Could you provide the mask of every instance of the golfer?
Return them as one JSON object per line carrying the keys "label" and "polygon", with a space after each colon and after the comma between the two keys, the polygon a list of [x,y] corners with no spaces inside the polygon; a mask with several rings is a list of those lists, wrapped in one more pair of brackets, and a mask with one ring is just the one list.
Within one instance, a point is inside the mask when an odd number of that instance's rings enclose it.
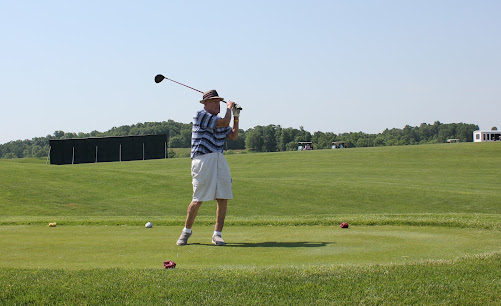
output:
{"label": "golfer", "polygon": [[[232,199],[232,180],[228,164],[223,154],[223,146],[226,138],[233,140],[238,139],[239,114],[240,110],[234,107],[235,103],[231,101],[227,101],[225,117],[219,117],[220,103],[224,99],[218,96],[217,90],[211,90],[204,93],[200,103],[204,104],[204,109],[197,112],[193,119],[191,146],[191,170],[193,189],[193,196],[187,210],[187,216],[184,227],[176,245],[186,245],[189,238],[192,234],[192,228],[199,209],[204,201],[217,200],[216,222],[212,240],[215,245],[224,245],[225,241],[221,238],[227,209],[228,199]],[[229,127],[232,112],[233,110],[233,127]]]}

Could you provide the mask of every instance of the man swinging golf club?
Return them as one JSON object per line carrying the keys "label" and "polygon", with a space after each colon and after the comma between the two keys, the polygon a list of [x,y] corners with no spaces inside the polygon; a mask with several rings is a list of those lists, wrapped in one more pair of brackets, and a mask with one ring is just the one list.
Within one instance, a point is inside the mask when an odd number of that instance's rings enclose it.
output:
{"label": "man swinging golf club", "polygon": [[[191,169],[193,189],[193,196],[187,210],[187,216],[184,227],[176,245],[186,245],[189,238],[192,234],[192,228],[199,209],[204,201],[217,200],[216,222],[212,240],[215,245],[224,245],[225,241],[221,238],[227,209],[228,200],[233,198],[232,191],[232,180],[228,164],[223,154],[223,146],[226,138],[233,140],[238,139],[239,116],[240,110],[235,106],[235,102],[230,101],[226,102],[226,112],[224,117],[219,117],[220,103],[224,99],[218,96],[217,90],[210,90],[203,93],[203,99],[199,102],[204,104],[204,108],[196,113],[193,119],[191,146],[191,156],[192,160]],[[233,111],[233,127],[229,127]]]}

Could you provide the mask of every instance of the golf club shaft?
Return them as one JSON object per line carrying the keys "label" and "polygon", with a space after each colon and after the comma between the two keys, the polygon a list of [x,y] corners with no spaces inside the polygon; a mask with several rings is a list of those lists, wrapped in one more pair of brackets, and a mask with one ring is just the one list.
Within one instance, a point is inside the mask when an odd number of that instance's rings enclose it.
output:
{"label": "golf club shaft", "polygon": [[[191,87],[179,82],[168,78],[160,74],[155,77],[155,82],[158,83],[162,81],[163,79],[167,79],[168,80],[176,83],[191,89],[201,93],[203,94],[203,92],[197,89]],[[239,105],[235,103],[235,108],[242,110],[242,109]],[[223,100],[223,101],[220,102],[228,103],[227,102]]]}
{"label": "golf club shaft", "polygon": [[201,93],[203,93],[203,92],[199,90],[186,85],[171,79],[164,77],[164,78],[168,80],[176,83],[191,89],[197,91]]}

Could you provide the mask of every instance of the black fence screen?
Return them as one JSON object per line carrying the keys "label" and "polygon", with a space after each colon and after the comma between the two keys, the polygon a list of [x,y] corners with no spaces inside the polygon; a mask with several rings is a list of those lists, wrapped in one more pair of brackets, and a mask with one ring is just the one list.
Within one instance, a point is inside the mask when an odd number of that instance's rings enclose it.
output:
{"label": "black fence screen", "polygon": [[86,138],[78,139],[50,140],[50,163],[59,165],[66,164],[91,163],[100,162],[125,161],[155,159],[167,158],[167,151],[168,135],[147,135],[145,136],[107,137],[99,138]]}

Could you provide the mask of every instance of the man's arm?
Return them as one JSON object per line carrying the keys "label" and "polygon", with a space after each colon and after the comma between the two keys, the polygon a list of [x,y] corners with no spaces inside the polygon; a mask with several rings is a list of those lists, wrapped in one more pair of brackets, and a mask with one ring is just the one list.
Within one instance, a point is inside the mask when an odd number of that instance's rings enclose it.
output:
{"label": "man's arm", "polygon": [[223,118],[219,118],[216,124],[216,127],[228,127],[231,121],[231,110],[233,106],[235,103],[231,101],[228,101],[226,105],[227,105],[226,113],[224,117]]}
{"label": "man's arm", "polygon": [[227,135],[227,138],[231,140],[237,140],[238,136],[239,128],[239,116],[235,116],[234,114],[233,123],[232,132]]}
{"label": "man's arm", "polygon": [[224,118],[219,118],[216,124],[216,127],[228,127],[231,120],[231,116],[232,110],[234,117],[232,130],[227,136],[227,138],[231,140],[235,140],[238,138],[239,126],[239,114],[240,110],[234,107],[235,103],[235,102],[231,101],[227,101],[227,106],[226,113]]}
{"label": "man's arm", "polygon": [[232,109],[233,115],[233,125],[232,130],[227,136],[227,138],[231,140],[235,140],[238,138],[239,126],[239,117],[240,109],[235,107],[236,104],[235,103]]}

